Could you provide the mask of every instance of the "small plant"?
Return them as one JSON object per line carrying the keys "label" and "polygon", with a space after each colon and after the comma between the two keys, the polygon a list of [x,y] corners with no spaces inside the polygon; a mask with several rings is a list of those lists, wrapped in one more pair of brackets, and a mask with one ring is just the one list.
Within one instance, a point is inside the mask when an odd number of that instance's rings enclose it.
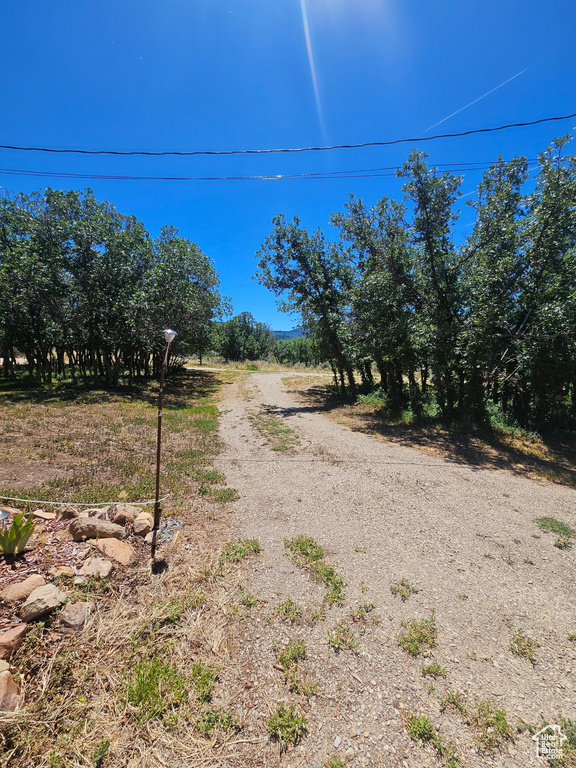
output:
{"label": "small plant", "polygon": [[326,618],[326,612],[325,608],[321,607],[317,610],[313,610],[311,611],[312,619],[315,623],[320,621],[324,621]]}
{"label": "small plant", "polygon": [[202,704],[210,700],[212,691],[219,669],[213,669],[208,667],[201,659],[193,664],[191,674],[192,681],[199,700]]}
{"label": "small plant", "polygon": [[576,642],[576,634],[569,634],[568,636],[568,640],[574,642]]}
{"label": "small plant", "polygon": [[173,665],[164,661],[157,656],[151,658],[143,657],[138,660],[131,673],[126,685],[126,701],[138,709],[135,715],[137,721],[141,724],[153,718],[163,715],[166,710],[177,706],[188,699],[188,693],[186,679],[182,673]]}
{"label": "small plant", "polygon": [[447,676],[447,670],[438,663],[434,662],[429,665],[422,664],[421,670],[423,676],[430,676],[434,678]]}
{"label": "small plant", "polygon": [[395,584],[390,585],[390,589],[393,595],[400,597],[404,603],[412,594],[416,594],[419,590],[417,588],[409,583],[407,579],[403,579]]}
{"label": "small plant", "polygon": [[355,552],[360,553],[366,553],[367,550],[365,546],[355,545],[354,550]]}
{"label": "small plant", "polygon": [[308,564],[323,558],[324,552],[321,546],[317,544],[313,538],[302,535],[298,535],[292,539],[286,539],[284,543],[287,548],[295,555],[301,556]]}
{"label": "small plant", "polygon": [[97,746],[92,759],[93,765],[97,768],[101,768],[102,762],[107,754],[109,750],[110,745],[110,741],[106,739],[102,739]]}
{"label": "small plant", "polygon": [[464,717],[467,717],[466,703],[461,692],[459,691],[448,690],[447,693],[440,698],[440,707],[442,711],[450,707],[452,707]]}
{"label": "small plant", "polygon": [[369,620],[367,615],[373,611],[375,607],[374,603],[365,602],[359,606],[355,611],[354,608],[351,612],[351,617],[354,622],[359,623],[365,623]]}
{"label": "small plant", "polygon": [[285,539],[285,544],[299,564],[311,568],[317,580],[324,583],[328,589],[324,598],[329,605],[341,605],[344,600],[343,588],[344,584],[343,578],[337,574],[333,567],[323,561],[324,552],[321,546],[317,544],[313,538],[302,535],[298,535],[292,539]]}
{"label": "small plant", "polygon": [[283,651],[278,653],[276,657],[278,664],[280,664],[286,672],[297,666],[298,662],[306,657],[306,646],[303,640],[296,640],[289,644]]}
{"label": "small plant", "polygon": [[414,740],[432,744],[439,756],[442,760],[446,768],[460,768],[461,764],[457,751],[456,745],[452,742],[444,744],[438,735],[432,723],[426,715],[421,716],[411,715],[407,719],[406,726],[410,736]]}
{"label": "small plant", "polygon": [[11,524],[6,530],[0,530],[0,550],[5,556],[12,557],[23,552],[28,541],[34,531],[35,527],[32,521],[32,515],[31,513],[25,521],[24,518],[25,512],[14,516]]}
{"label": "small plant", "polygon": [[333,755],[333,756],[329,758],[326,764],[326,768],[346,768],[345,762],[337,755]]}
{"label": "small plant", "polygon": [[259,601],[257,596],[245,591],[241,588],[239,591],[239,600],[241,605],[245,608],[250,609],[258,606]]}
{"label": "small plant", "polygon": [[566,536],[558,536],[554,542],[554,546],[560,549],[564,550],[568,550],[572,548],[571,538]]}
{"label": "small plant", "polygon": [[428,717],[424,715],[419,717],[415,715],[409,715],[407,721],[407,729],[410,736],[413,740],[425,743],[435,740],[436,732],[434,727]]}
{"label": "small plant", "polygon": [[552,517],[543,517],[535,520],[535,521],[541,529],[547,532],[552,532],[558,534],[563,537],[568,538],[576,534],[576,531],[568,525]]}
{"label": "small plant", "polygon": [[197,719],[195,726],[201,733],[210,738],[215,730],[221,730],[225,731],[233,728],[237,725],[238,721],[229,710],[220,707],[216,707],[204,711]]}
{"label": "small plant", "polygon": [[464,600],[468,600],[469,598],[469,596],[465,593],[460,593],[458,596],[459,599]]}
{"label": "small plant", "polygon": [[477,743],[480,748],[492,754],[504,739],[514,740],[514,733],[506,718],[506,712],[502,709],[498,709],[492,701],[485,699],[477,702],[475,711],[470,718],[470,722],[474,726],[478,733]]}
{"label": "small plant", "polygon": [[302,614],[302,609],[298,604],[294,602],[290,595],[286,600],[275,608],[274,615],[278,616],[282,620],[293,624]]}
{"label": "small plant", "polygon": [[329,629],[327,633],[329,641],[329,644],[337,653],[342,650],[352,650],[357,646],[357,642],[349,626],[343,622],[338,622],[331,632]]}
{"label": "small plant", "polygon": [[419,620],[414,619],[409,622],[401,622],[406,631],[397,637],[399,645],[406,650],[408,654],[414,657],[419,656],[425,649],[436,647],[436,642],[437,632],[435,622],[435,613],[433,609],[430,618]]}
{"label": "small plant", "polygon": [[295,704],[291,704],[287,706],[281,701],[277,706],[276,710],[267,721],[267,729],[272,738],[280,742],[281,750],[285,751],[290,744],[295,745],[299,743],[305,734],[308,721],[306,717],[295,714]]}
{"label": "small plant", "polygon": [[536,657],[534,652],[536,648],[540,647],[539,643],[533,640],[529,637],[525,635],[523,629],[519,628],[514,633],[510,645],[511,650],[515,655],[528,659],[534,664],[536,660]]}
{"label": "small plant", "polygon": [[240,561],[251,554],[257,554],[261,552],[261,547],[258,541],[254,539],[246,539],[235,542],[229,542],[220,552],[219,562],[221,566],[227,563],[235,563]]}

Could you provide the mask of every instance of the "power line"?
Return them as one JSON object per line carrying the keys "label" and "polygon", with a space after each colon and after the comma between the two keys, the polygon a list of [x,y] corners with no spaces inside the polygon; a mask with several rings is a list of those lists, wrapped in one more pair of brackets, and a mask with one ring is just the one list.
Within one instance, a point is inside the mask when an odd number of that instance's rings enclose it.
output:
{"label": "power line", "polygon": [[445,138],[454,138],[478,134],[495,132],[513,128],[526,127],[549,122],[564,120],[576,117],[576,112],[568,115],[548,117],[531,121],[508,124],[496,127],[474,129],[457,133],[439,134],[427,137],[414,137],[391,140],[326,146],[318,146],[294,148],[224,150],[161,151],[139,151],[97,150],[39,147],[29,147],[10,145],[0,145],[0,149],[19,151],[67,154],[131,156],[180,156],[258,154],[312,152],[342,149],[351,149],[397,145],[405,143],[427,142]]}
{"label": "power line", "polygon": [[[399,167],[364,169],[343,171],[312,172],[296,174],[253,175],[235,176],[146,176],[124,175],[90,174],[18,169],[6,169],[0,168],[0,174],[19,176],[29,176],[43,178],[56,178],[86,180],[102,180],[111,181],[115,180],[132,181],[270,181],[293,180],[335,180],[342,179],[396,177]],[[458,163],[433,165],[434,168],[441,168],[447,172],[486,171],[491,167],[492,163]],[[531,158],[527,163],[533,165],[539,162]]]}

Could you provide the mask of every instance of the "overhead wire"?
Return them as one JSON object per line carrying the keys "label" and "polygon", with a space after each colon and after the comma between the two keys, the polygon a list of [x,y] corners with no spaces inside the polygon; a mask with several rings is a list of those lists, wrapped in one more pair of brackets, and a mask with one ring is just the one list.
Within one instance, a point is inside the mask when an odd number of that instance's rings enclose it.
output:
{"label": "overhead wire", "polygon": [[15,151],[67,154],[130,156],[207,156],[253,154],[292,153],[327,151],[343,149],[356,149],[360,148],[390,146],[406,143],[428,142],[440,139],[461,137],[501,131],[513,128],[519,128],[568,119],[576,117],[576,112],[566,115],[547,117],[529,121],[506,124],[500,126],[474,129],[454,133],[438,134],[427,137],[413,137],[390,140],[323,146],[314,146],[290,148],[220,150],[157,151],[129,150],[100,150],[65,148],[24,146],[0,144],[0,149]]}
{"label": "overhead wire", "polygon": [[[148,175],[144,176],[112,174],[98,174],[3,168],[0,168],[0,174],[19,176],[28,176],[44,178],[59,178],[85,180],[128,181],[268,181],[340,179],[395,177],[401,166],[390,166],[392,167],[375,168],[340,171],[323,171],[302,173],[228,176],[164,176]],[[440,168],[445,172],[487,171],[493,163],[488,162],[480,163],[463,163],[434,164],[434,168]],[[530,159],[526,162],[531,166],[538,165],[538,160]]]}

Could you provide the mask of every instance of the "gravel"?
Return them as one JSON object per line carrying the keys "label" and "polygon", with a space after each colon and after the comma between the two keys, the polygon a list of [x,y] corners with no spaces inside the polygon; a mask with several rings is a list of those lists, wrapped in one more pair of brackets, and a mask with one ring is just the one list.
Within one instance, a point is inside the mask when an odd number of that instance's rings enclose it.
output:
{"label": "gravel", "polygon": [[[238,651],[260,701],[260,718],[245,708],[246,718],[258,733],[278,700],[295,701],[306,706],[310,732],[300,748],[279,757],[278,746],[263,744],[262,765],[308,766],[338,753],[349,766],[406,766],[410,768],[440,764],[434,750],[411,741],[404,726],[407,714],[428,714],[444,741],[456,740],[465,765],[523,768],[536,762],[534,745],[527,731],[513,744],[506,742],[493,758],[477,751],[474,730],[452,709],[441,712],[438,697],[447,688],[461,690],[472,707],[477,698],[489,698],[506,710],[510,724],[524,720],[540,727],[540,715],[554,724],[559,714],[576,720],[576,646],[567,636],[576,632],[574,551],[554,548],[554,535],[540,532],[533,519],[552,515],[576,528],[576,492],[569,488],[516,476],[509,471],[488,469],[429,456],[417,450],[380,440],[337,423],[284,388],[281,375],[268,373],[239,378],[227,387],[222,405],[221,436],[227,446],[215,462],[241,497],[232,506],[230,538],[258,538],[264,551],[248,565],[247,587],[263,599],[263,607],[238,624]],[[288,593],[307,610],[320,607],[325,589],[286,556],[283,539],[302,533],[313,537],[325,550],[325,558],[345,579],[346,604],[328,610],[325,622],[303,621],[292,626],[264,618]],[[431,657],[448,669],[448,677],[434,681],[421,675],[421,659],[408,658],[396,641],[404,620],[429,617],[434,609],[439,636]],[[307,700],[288,692],[282,673],[275,670],[273,644],[298,637],[306,641],[309,657],[300,664],[301,676],[318,684],[318,695]],[[275,452],[249,420],[249,413],[260,411],[281,418],[295,431],[302,445],[283,453]],[[333,652],[326,633],[338,621],[348,621],[359,643],[355,651]],[[512,653],[509,645],[515,628],[539,643],[535,664]],[[350,610],[363,602],[373,602],[382,621],[365,627],[351,623]],[[405,602],[391,594],[390,585],[404,578],[420,590]]]}

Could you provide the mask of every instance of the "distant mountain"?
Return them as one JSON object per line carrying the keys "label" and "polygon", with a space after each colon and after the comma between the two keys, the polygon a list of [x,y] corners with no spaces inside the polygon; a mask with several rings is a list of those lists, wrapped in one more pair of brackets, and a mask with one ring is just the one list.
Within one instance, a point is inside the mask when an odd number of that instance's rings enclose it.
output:
{"label": "distant mountain", "polygon": [[288,331],[283,331],[273,330],[273,333],[277,336],[278,340],[285,340],[295,338],[303,335],[303,328],[295,328]]}

